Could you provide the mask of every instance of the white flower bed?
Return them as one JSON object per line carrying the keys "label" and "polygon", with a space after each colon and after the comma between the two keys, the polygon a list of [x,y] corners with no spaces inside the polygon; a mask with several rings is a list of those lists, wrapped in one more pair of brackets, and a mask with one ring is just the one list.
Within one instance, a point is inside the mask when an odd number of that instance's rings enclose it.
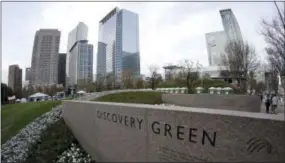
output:
{"label": "white flower bed", "polygon": [[1,150],[1,161],[4,162],[18,162],[22,161],[26,159],[28,155],[28,151],[32,144],[38,141],[42,132],[46,129],[49,125],[54,123],[61,119],[62,116],[61,111],[61,106],[57,106],[57,107],[37,118],[32,122],[26,126],[26,127],[19,131],[19,133],[13,137],[4,144],[2,145]]}
{"label": "white flower bed", "polygon": [[91,156],[84,151],[78,144],[72,144],[70,149],[69,149],[64,152],[59,156],[58,157],[57,163],[68,163],[66,162],[75,163],[79,162],[82,163],[87,163],[96,162],[92,160]]}

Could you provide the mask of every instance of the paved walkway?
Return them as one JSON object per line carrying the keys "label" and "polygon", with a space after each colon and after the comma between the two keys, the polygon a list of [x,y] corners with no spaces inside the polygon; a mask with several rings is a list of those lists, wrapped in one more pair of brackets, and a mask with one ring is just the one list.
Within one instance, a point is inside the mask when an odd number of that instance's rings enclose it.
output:
{"label": "paved walkway", "polygon": [[[278,105],[277,109],[276,107],[276,112],[278,115],[282,115],[285,116],[285,109],[283,105]],[[261,106],[261,113],[266,113],[266,108],[264,103],[262,103]],[[271,105],[270,108],[271,110]]]}

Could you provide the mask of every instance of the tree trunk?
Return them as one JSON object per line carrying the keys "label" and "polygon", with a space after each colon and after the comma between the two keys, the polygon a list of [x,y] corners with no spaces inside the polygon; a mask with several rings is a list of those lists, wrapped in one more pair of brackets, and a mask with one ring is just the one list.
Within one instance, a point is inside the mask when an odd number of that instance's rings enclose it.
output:
{"label": "tree trunk", "polygon": [[155,79],[153,77],[151,80],[151,86],[152,90],[155,90]]}
{"label": "tree trunk", "polygon": [[281,85],[283,89],[283,102],[284,112],[285,110],[285,76],[280,76],[281,80]]}

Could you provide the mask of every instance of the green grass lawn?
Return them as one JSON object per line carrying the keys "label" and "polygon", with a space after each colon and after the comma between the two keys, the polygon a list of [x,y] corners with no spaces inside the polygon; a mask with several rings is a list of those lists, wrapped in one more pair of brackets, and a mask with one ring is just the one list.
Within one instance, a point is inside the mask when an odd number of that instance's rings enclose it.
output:
{"label": "green grass lawn", "polygon": [[13,104],[5,105],[1,110],[1,144],[5,143],[10,138],[15,135],[23,128],[32,121],[41,115],[45,113],[50,110],[53,107],[60,104],[62,102],[60,101],[45,101],[43,102],[22,103],[17,104]]}
{"label": "green grass lawn", "polygon": [[110,95],[103,96],[93,100],[92,101],[110,102],[129,103],[133,103],[152,104],[159,104],[163,103],[161,95],[161,93],[157,92],[119,92],[121,93],[108,94]]}

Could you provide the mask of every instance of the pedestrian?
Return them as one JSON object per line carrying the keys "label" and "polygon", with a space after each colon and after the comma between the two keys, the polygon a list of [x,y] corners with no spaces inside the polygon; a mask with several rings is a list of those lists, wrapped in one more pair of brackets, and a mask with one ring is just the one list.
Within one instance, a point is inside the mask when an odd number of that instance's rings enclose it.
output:
{"label": "pedestrian", "polygon": [[263,101],[263,94],[260,94],[261,102]]}
{"label": "pedestrian", "polygon": [[266,113],[269,113],[270,103],[271,105],[271,99],[269,94],[268,93],[265,97],[265,103],[266,109]]}
{"label": "pedestrian", "polygon": [[275,110],[276,110],[278,103],[278,99],[277,95],[274,94],[272,100],[272,113],[275,114],[276,114]]}

